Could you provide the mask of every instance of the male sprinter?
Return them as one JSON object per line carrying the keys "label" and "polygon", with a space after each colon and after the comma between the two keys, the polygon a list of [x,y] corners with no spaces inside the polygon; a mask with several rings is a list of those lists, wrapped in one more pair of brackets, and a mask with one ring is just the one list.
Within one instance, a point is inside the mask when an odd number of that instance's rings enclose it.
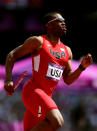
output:
{"label": "male sprinter", "polygon": [[7,57],[6,62],[6,73],[5,90],[9,92],[9,93],[13,93],[14,91],[12,77],[12,71],[14,64],[15,61],[19,58],[24,56],[28,54],[32,54],[32,57],[33,75],[31,79],[29,79],[25,86],[24,86],[22,95],[23,101],[27,109],[25,113],[24,120],[24,131],[56,131],[60,128],[61,128],[64,122],[63,118],[57,106],[53,100],[52,99],[52,94],[61,77],[62,76],[63,76],[64,82],[68,84],[70,84],[74,82],[86,68],[92,64],[92,58],[91,54],[87,54],[82,60],[78,68],[73,72],[72,71],[71,62],[72,58],[72,54],[71,49],[60,41],[60,37],[66,32],[66,27],[64,19],[60,13],[55,12],[53,13],[49,13],[45,18],[45,23],[47,34],[48,35],[34,36],[33,36],[29,38],[25,41],[23,45],[21,45],[10,52]]}

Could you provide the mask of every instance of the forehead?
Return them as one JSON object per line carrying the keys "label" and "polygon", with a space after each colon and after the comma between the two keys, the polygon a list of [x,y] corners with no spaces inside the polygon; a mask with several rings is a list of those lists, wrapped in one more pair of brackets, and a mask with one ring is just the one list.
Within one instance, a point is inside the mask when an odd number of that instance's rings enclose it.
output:
{"label": "forehead", "polygon": [[61,14],[56,14],[55,13],[54,18],[63,18]]}

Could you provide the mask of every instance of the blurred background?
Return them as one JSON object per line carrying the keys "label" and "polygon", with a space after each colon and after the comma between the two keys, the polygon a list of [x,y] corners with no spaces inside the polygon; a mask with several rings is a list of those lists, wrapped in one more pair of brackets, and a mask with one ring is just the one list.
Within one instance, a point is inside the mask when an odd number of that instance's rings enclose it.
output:
{"label": "blurred background", "polygon": [[97,56],[96,49],[97,37],[96,39],[97,29],[97,7],[95,1],[90,2],[88,1],[80,0],[75,2],[69,0],[65,1],[61,0],[60,1],[42,0],[0,0],[0,64],[5,64],[5,59],[8,52],[17,46],[23,43],[25,39],[26,39],[30,36],[35,35],[40,35],[44,33],[44,28],[42,22],[43,17],[47,12],[58,11],[62,13],[66,20],[67,32],[66,37],[62,39],[64,43],[71,47],[73,54],[73,58],[77,60],[79,60],[82,56],[87,54],[89,51],[93,56],[94,62],[97,62],[96,57]]}
{"label": "blurred background", "polygon": [[[35,35],[40,35],[44,34],[43,17],[46,13],[56,11],[60,12],[65,17],[66,21],[67,31],[66,36],[63,36],[62,39],[63,43],[67,45],[71,48],[73,55],[73,64],[74,70],[78,65],[82,57],[88,53],[91,53],[93,57],[94,63],[88,70],[86,70],[76,82],[70,86],[64,85],[62,79],[57,87],[54,93],[54,99],[58,105],[58,106],[64,117],[65,123],[63,127],[60,131],[97,131],[97,89],[96,91],[97,85],[97,78],[96,74],[97,70],[97,61],[96,59],[97,55],[96,51],[97,35],[96,37],[97,31],[97,5],[95,1],[87,1],[81,0],[77,1],[63,0],[58,1],[52,0],[54,1],[48,0],[0,0],[0,131],[23,131],[23,118],[25,110],[26,109],[22,102],[21,97],[21,93],[22,87],[25,82],[31,75],[31,62],[30,58],[24,58],[24,63],[28,63],[26,60],[29,60],[29,64],[25,65],[25,64],[22,65],[23,61],[21,60],[16,63],[16,67],[13,74],[14,81],[16,81],[19,76],[24,70],[28,70],[28,75],[18,88],[17,93],[10,97],[7,97],[5,91],[3,90],[5,75],[5,70],[4,68],[6,56],[10,51],[21,44],[29,37]],[[29,71],[28,69],[29,66]]]}

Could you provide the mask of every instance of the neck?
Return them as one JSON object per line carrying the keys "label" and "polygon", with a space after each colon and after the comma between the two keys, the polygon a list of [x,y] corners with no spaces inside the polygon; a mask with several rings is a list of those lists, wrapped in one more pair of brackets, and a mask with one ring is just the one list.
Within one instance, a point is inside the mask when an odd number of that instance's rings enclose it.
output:
{"label": "neck", "polygon": [[48,39],[52,42],[55,43],[59,44],[60,42],[60,38],[53,35],[47,34]]}

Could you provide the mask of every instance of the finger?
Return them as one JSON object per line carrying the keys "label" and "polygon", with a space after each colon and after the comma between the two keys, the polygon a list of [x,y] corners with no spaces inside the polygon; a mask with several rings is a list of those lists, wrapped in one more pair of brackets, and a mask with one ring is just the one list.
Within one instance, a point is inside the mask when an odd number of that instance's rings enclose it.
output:
{"label": "finger", "polygon": [[13,88],[11,88],[11,92],[14,93],[15,91],[15,89]]}
{"label": "finger", "polygon": [[12,87],[10,87],[10,92],[14,93],[14,88]]}
{"label": "finger", "polygon": [[88,61],[92,63],[93,63],[93,60],[91,55],[88,56]]}
{"label": "finger", "polygon": [[86,55],[91,56],[93,56],[89,53]]}
{"label": "finger", "polygon": [[9,91],[8,85],[7,87],[5,84],[4,89],[7,91]]}
{"label": "finger", "polygon": [[91,57],[93,56],[89,53],[84,57],[87,58]]}
{"label": "finger", "polygon": [[7,92],[14,92],[14,90],[15,92],[14,87],[6,85],[4,87]]}
{"label": "finger", "polygon": [[92,58],[92,55],[91,54],[87,54],[85,58],[90,60],[94,60]]}
{"label": "finger", "polygon": [[92,60],[88,59],[87,62],[88,65],[90,65],[94,62]]}
{"label": "finger", "polygon": [[87,57],[86,62],[91,64],[92,62],[93,64],[92,58],[88,58]]}

